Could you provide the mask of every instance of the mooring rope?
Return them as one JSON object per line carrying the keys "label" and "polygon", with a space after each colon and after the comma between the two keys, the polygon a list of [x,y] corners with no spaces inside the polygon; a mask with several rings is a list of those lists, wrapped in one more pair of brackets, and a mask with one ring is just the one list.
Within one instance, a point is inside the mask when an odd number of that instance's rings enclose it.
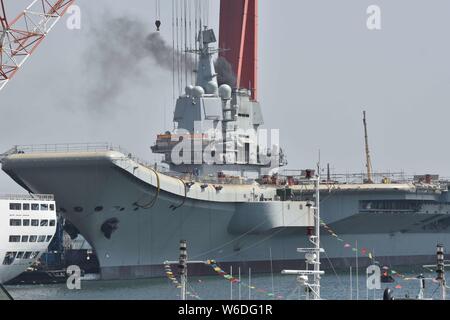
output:
{"label": "mooring rope", "polygon": [[176,178],[182,182],[184,189],[184,196],[182,201],[180,205],[176,206],[172,205],[169,207],[174,211],[182,207],[185,203],[187,199],[187,190],[188,188],[185,182],[185,181],[180,178]]}
{"label": "mooring rope", "polygon": [[157,181],[157,190],[155,195],[153,199],[146,205],[139,205],[138,201],[134,204],[138,207],[142,209],[149,209],[153,207],[155,205],[160,193],[161,188],[160,181],[160,177],[157,171],[149,167],[146,168],[150,170],[155,174]]}

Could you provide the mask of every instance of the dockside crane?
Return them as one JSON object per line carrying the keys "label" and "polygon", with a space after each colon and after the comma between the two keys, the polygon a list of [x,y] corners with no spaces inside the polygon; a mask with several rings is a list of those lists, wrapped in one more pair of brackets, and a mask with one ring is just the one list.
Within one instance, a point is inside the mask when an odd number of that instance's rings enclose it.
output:
{"label": "dockside crane", "polygon": [[0,91],[4,88],[33,53],[65,13],[76,0],[33,0],[31,3],[19,16],[12,20],[8,20],[7,11],[5,5],[5,0],[0,0]]}
{"label": "dockside crane", "polygon": [[370,152],[369,143],[368,132],[366,115],[366,111],[364,111],[363,114],[363,122],[365,138],[365,145],[366,163],[367,175],[367,179],[365,182],[368,184],[372,184],[373,182],[372,174],[373,172],[371,159]]}

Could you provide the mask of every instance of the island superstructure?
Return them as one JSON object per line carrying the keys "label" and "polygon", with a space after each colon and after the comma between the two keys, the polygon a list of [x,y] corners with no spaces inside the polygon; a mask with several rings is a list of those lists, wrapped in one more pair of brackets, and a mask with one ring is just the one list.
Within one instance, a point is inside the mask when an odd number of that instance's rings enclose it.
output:
{"label": "island superstructure", "polygon": [[[81,233],[96,251],[100,263],[103,279],[162,276],[164,261],[175,258],[177,245],[181,238],[189,241],[192,254],[203,259],[218,257],[217,250],[234,261],[249,240],[256,247],[247,253],[263,260],[268,250],[263,240],[270,232],[278,232],[281,236],[275,236],[276,246],[287,246],[292,252],[296,246],[291,237],[281,234],[279,230],[289,234],[293,230],[301,230],[303,235],[313,223],[312,215],[305,201],[279,200],[278,188],[262,186],[255,181],[264,171],[283,164],[281,153],[276,147],[266,149],[262,155],[255,137],[263,120],[258,102],[252,100],[249,90],[234,90],[226,84],[218,86],[214,63],[215,50],[210,46],[217,41],[213,30],[205,28],[199,32],[198,68],[196,86],[186,87],[186,93],[178,99],[174,119],[179,125],[174,131],[158,137],[153,151],[165,154],[165,162],[170,164],[170,172],[161,172],[132,158],[117,150],[92,146],[84,150],[76,150],[77,146],[68,146],[63,153],[57,146],[44,149],[16,147],[8,152],[2,160],[2,169],[28,190],[53,189],[60,205],[58,209],[71,225]],[[234,243],[231,248],[225,243]]]}

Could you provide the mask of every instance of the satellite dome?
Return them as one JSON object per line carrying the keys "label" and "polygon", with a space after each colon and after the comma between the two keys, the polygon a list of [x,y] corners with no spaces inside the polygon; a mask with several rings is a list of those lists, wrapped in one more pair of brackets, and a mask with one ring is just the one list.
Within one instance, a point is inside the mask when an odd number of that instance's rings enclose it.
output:
{"label": "satellite dome", "polygon": [[214,95],[218,94],[218,86],[216,82],[214,81],[209,81],[206,85],[206,93],[210,94],[214,94]]}
{"label": "satellite dome", "polygon": [[200,86],[195,86],[192,91],[192,95],[195,97],[201,97],[205,94],[205,90]]}
{"label": "satellite dome", "polygon": [[225,84],[224,84],[219,87],[219,96],[224,100],[230,100],[232,95],[232,89],[229,85]]}
{"label": "satellite dome", "polygon": [[186,95],[188,96],[192,96],[194,88],[195,87],[191,85],[187,85],[189,86],[186,86],[185,91]]}

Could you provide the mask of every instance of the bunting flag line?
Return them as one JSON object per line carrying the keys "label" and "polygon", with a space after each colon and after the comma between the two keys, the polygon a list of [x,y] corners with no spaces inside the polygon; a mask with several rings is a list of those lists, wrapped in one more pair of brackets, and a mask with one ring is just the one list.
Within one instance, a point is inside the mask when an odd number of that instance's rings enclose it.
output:
{"label": "bunting flag line", "polygon": [[[349,249],[355,253],[359,253],[358,249],[350,244],[346,242],[328,225],[322,220],[319,221],[321,225],[331,236],[335,238],[339,241],[345,243],[344,247],[345,249]],[[372,263],[373,263],[377,262],[374,260],[374,254],[365,248],[361,248],[361,255],[366,256],[370,259]],[[404,279],[406,278],[406,276],[396,271],[391,269],[391,273],[395,276]]]}
{"label": "bunting flag line", "polygon": [[252,290],[258,293],[266,296],[273,299],[274,298],[278,300],[281,300],[286,299],[281,295],[276,295],[273,293],[263,289],[257,288],[254,286],[250,286],[239,280],[239,279],[232,276],[226,272],[213,260],[207,260],[207,265],[211,267],[218,275],[222,277],[226,280],[234,284],[239,284],[244,287]]}
{"label": "bunting flag line", "polygon": [[[165,264],[164,269],[165,267],[165,273],[167,277],[174,285],[177,289],[181,289],[182,285],[181,284],[174,274],[170,265],[169,264]],[[197,295],[194,293],[187,291],[186,294],[194,299],[199,300],[201,300],[201,298]]]}

